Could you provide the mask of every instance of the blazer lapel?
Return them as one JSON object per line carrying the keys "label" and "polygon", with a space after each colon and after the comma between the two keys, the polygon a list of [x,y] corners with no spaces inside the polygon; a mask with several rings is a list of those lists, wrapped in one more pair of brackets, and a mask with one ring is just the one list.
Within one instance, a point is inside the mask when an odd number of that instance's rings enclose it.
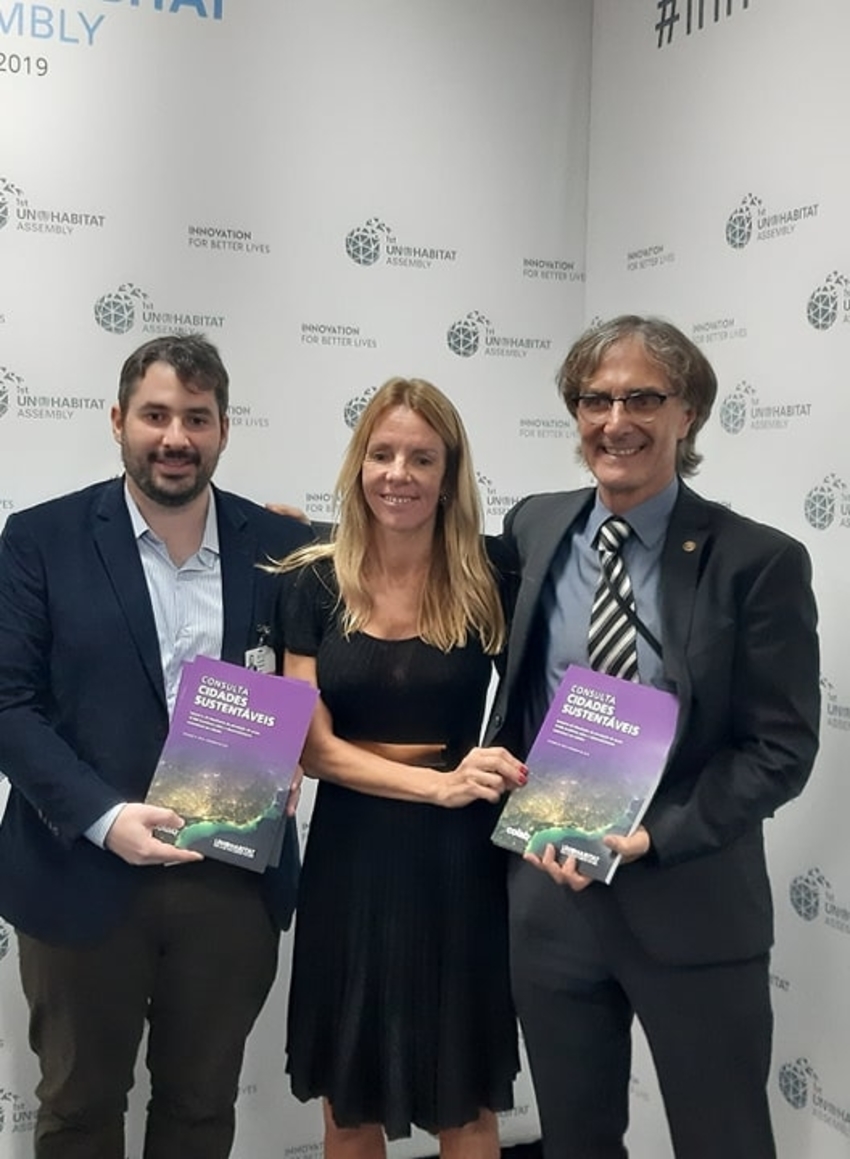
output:
{"label": "blazer lapel", "polygon": [[224,614],[223,628],[222,659],[244,666],[246,649],[258,634],[259,625],[252,623],[254,612],[254,593],[257,576],[258,540],[244,512],[235,498],[216,489],[215,496],[218,526],[222,581],[222,595]]}
{"label": "blazer lapel", "polygon": [[691,683],[687,659],[699,578],[712,536],[710,509],[695,493],[682,484],[671,518],[662,555],[661,569],[662,581],[662,639],[665,675],[671,682],[683,708],[679,715],[675,747],[686,727],[691,694]]}
{"label": "blazer lapel", "polygon": [[[521,669],[526,647],[532,635],[533,623],[543,588],[555,555],[569,529],[591,500],[594,493],[591,488],[579,491],[541,497],[549,502],[541,510],[529,509],[529,527],[516,527],[515,532],[521,559],[521,583],[514,611],[508,651],[505,681],[509,694],[517,675]],[[525,513],[521,511],[517,513],[519,522]]]}
{"label": "blazer lapel", "polygon": [[144,668],[164,708],[166,700],[157,632],[149,594],[123,491],[123,478],[108,484],[94,510],[93,539],[101,558],[115,597],[125,616],[129,630],[137,648]]}

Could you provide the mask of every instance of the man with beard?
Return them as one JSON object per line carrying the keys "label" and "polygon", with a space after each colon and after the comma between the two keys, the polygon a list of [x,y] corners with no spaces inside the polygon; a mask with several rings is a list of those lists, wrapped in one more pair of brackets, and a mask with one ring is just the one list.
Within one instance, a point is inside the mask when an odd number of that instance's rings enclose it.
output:
{"label": "man with beard", "polygon": [[143,803],[165,737],[183,662],[201,654],[275,671],[284,643],[273,634],[282,579],[256,566],[301,546],[311,535],[303,525],[210,485],[228,436],[228,376],[216,349],[199,335],[158,337],[133,352],[124,364],[111,420],[126,474],[11,516],[0,541],[0,766],[12,785],[0,832],[0,913],[18,929],[21,980],[30,1010],[30,1041],[42,1068],[34,1152],[38,1159],[124,1159],[124,1115],[145,1020],[150,1087],[144,1159],[223,1159],[230,1153],[244,1043],[275,976],[280,929],[291,921],[298,866],[297,840],[291,819],[279,866],[260,876],[158,841],[156,827],[183,825],[176,813]]}

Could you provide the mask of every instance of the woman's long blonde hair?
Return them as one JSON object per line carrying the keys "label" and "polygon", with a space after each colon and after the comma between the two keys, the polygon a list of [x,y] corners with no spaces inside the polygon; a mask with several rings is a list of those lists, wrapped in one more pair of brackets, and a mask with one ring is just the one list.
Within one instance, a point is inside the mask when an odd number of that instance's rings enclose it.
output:
{"label": "woman's long blonde hair", "polygon": [[440,437],[446,447],[446,465],[435,526],[432,557],[419,611],[417,634],[424,641],[445,651],[465,645],[470,633],[478,637],[488,655],[499,652],[505,641],[506,625],[496,580],[482,541],[482,513],[467,436],[456,408],[440,390],[425,380],[394,377],[378,389],[362,412],[344,457],[335,488],[336,519],[330,543],[307,545],[281,561],[276,567],[284,572],[325,559],[333,560],[343,613],[342,626],[346,635],[365,628],[373,607],[366,580],[366,562],[372,542],[373,518],[363,495],[361,473],[369,441],[377,424],[389,410],[402,406],[421,416]]}

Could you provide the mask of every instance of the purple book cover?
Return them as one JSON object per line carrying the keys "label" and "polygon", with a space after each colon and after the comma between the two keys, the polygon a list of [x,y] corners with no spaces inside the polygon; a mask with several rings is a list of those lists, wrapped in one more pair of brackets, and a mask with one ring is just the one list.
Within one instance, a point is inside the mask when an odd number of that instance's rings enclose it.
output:
{"label": "purple book cover", "polygon": [[279,839],[290,785],[298,762],[318,695],[316,688],[305,682],[263,673],[206,657],[199,657],[184,666],[169,732],[147,798],[147,803],[174,809],[187,824],[180,831],[157,830],[157,836],[180,847],[195,849],[207,856],[262,872],[280,850]]}
{"label": "purple book cover", "polygon": [[542,855],[547,844],[554,844],[561,860],[575,855],[582,873],[608,883],[613,876],[620,858],[602,843],[606,835],[629,835],[637,828],[662,775],[675,733],[679,703],[673,694],[571,665],[565,674],[527,758],[529,782],[510,794],[492,837],[496,843],[516,852]]}

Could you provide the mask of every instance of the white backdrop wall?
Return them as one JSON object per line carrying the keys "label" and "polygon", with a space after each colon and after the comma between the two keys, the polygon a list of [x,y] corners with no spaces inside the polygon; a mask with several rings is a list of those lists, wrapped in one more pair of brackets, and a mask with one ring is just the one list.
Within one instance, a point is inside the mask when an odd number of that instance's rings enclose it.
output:
{"label": "white backdrop wall", "polygon": [[[848,793],[840,775],[850,727],[850,670],[841,649],[839,563],[846,555],[850,507],[842,428],[848,405],[839,377],[850,318],[847,154],[842,145],[842,68],[850,33],[846,0],[431,0],[82,0],[78,6],[0,2],[0,521],[12,510],[118,471],[107,423],[119,365],[128,352],[155,332],[196,326],[219,343],[233,377],[233,434],[218,479],[257,499],[284,498],[325,519],[337,466],[364,393],[394,373],[429,376],[455,398],[470,428],[489,529],[520,494],[583,482],[552,379],[557,363],[586,320],[624,310],[662,312],[704,344],[721,377],[721,404],[701,438],[707,461],[696,484],[706,493],[798,535],[812,550],[823,623],[824,745],[812,786],[769,827],[779,933],[773,968],[778,1032],[771,1087],[782,1159],[850,1157],[850,1100],[845,1075],[849,1017],[843,998],[850,948],[850,880],[841,824]],[[319,1113],[288,1098],[281,1060],[287,964],[251,1042],[242,1083],[235,1159],[320,1154]],[[30,1154],[35,1069],[29,1056],[11,932],[0,922],[0,1159]],[[632,1149],[637,1159],[661,1159],[670,1153],[651,1065],[640,1043],[634,1065]],[[527,1080],[519,1081],[516,1113],[502,1120],[505,1141],[532,1138],[538,1127]],[[133,1103],[129,1156],[138,1157],[141,1088]],[[423,1155],[434,1148],[421,1136],[393,1148],[397,1155]]]}
{"label": "white backdrop wall", "polygon": [[[121,361],[154,333],[199,327],[219,344],[232,376],[232,437],[218,476],[221,483],[259,500],[286,499],[325,519],[341,455],[364,393],[398,373],[431,378],[454,398],[470,427],[490,527],[530,485],[558,483],[571,443],[552,379],[566,336],[579,330],[583,317],[591,7],[561,0],[355,0],[80,0],[74,5],[0,2],[0,516],[120,469],[107,421]],[[281,1066],[288,954],[277,986],[249,1045],[240,1096],[236,1159],[275,1159],[320,1153],[320,1108],[295,1104]],[[0,1159],[30,1155],[36,1069],[29,1054],[11,930],[0,926]],[[501,1123],[506,1141],[534,1137],[538,1127],[527,1080],[519,1082],[516,1111]],[[139,1156],[144,1076],[132,1106],[129,1156]],[[392,1149],[398,1156],[432,1153],[433,1141],[421,1135]]]}
{"label": "white backdrop wall", "polygon": [[[850,1085],[847,1080],[850,1021],[845,989],[850,969],[850,859],[844,821],[850,801],[846,772],[850,738],[850,676],[844,608],[847,586],[842,570],[850,545],[850,500],[846,434],[850,408],[846,383],[850,328],[850,216],[850,163],[840,109],[845,96],[843,63],[850,40],[850,6],[840,0],[598,0],[594,6],[589,187],[587,318],[634,310],[668,315],[702,346],[717,370],[721,386],[714,415],[699,440],[706,459],[695,484],[703,493],[755,518],[780,526],[805,543],[812,554],[821,615],[823,712],[822,749],[809,788],[767,826],[777,925],[772,974],[776,1029],[770,1093],[782,1159],[846,1159],[850,1154]],[[651,1066],[644,1048],[634,1061],[632,1134],[636,1156],[661,1159],[671,1154]]]}

